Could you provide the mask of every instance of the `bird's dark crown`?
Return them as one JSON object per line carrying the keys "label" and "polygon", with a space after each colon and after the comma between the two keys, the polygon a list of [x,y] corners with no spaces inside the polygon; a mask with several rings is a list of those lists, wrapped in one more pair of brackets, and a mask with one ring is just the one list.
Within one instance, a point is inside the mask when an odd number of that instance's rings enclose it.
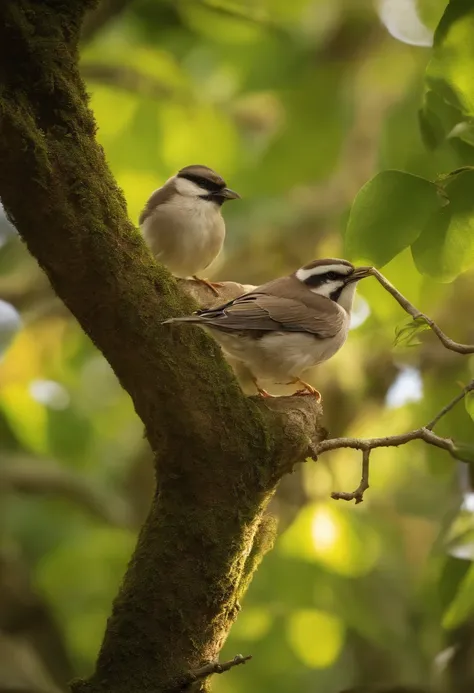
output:
{"label": "bird's dark crown", "polygon": [[194,183],[200,187],[210,192],[218,192],[227,186],[223,178],[210,168],[203,165],[191,165],[182,169],[178,172],[177,177],[186,179]]}

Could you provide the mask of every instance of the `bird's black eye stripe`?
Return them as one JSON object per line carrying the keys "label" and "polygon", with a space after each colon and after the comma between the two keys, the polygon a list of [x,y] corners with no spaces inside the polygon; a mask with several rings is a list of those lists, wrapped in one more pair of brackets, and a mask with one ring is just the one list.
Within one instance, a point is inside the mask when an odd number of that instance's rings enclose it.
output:
{"label": "bird's black eye stripe", "polygon": [[316,287],[320,286],[326,282],[326,281],[330,281],[341,278],[341,275],[334,271],[330,271],[322,274],[317,274],[311,275],[304,280],[304,283],[308,286]]}
{"label": "bird's black eye stripe", "polygon": [[311,275],[304,279],[304,284],[311,287],[317,287],[321,285],[324,281],[323,277],[319,274],[314,274],[316,275]]}
{"label": "bird's black eye stripe", "polygon": [[190,173],[184,173],[179,175],[179,177],[186,179],[211,192],[219,192],[226,184],[220,184],[201,176]]}

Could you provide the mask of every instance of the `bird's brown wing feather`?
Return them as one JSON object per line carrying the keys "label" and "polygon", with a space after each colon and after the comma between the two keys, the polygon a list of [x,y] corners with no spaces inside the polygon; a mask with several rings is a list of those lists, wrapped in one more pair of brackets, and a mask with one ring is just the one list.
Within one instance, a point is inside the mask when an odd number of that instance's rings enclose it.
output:
{"label": "bird's brown wing feather", "polygon": [[337,334],[343,325],[344,313],[337,304],[327,298],[315,295],[311,299],[311,306],[305,305],[298,300],[256,293],[249,293],[234,300],[225,305],[215,309],[199,311],[201,323],[211,325],[215,328],[232,331],[248,330],[306,332],[321,338],[328,338]]}
{"label": "bird's brown wing feather", "polygon": [[175,187],[168,183],[153,192],[147,202],[139,217],[139,225],[141,226],[144,222],[154,211],[156,207],[165,203],[174,195]]}

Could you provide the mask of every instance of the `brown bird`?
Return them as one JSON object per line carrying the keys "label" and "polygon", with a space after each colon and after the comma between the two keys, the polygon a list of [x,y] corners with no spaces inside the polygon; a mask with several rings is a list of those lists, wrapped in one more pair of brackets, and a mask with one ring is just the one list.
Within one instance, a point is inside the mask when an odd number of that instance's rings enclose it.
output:
{"label": "brown bird", "polygon": [[305,371],[330,358],[339,350],[346,340],[349,328],[351,310],[357,282],[371,273],[371,267],[355,267],[346,260],[330,258],[313,261],[289,275],[269,282],[219,307],[196,311],[192,316],[172,318],[165,323],[187,322],[196,324],[207,330],[219,342],[227,356],[238,364],[237,372],[240,377],[247,376],[252,380],[261,396],[272,396],[260,386],[259,381],[268,380],[281,384],[299,384],[303,387],[297,394],[311,394],[320,397],[320,393],[301,378]]}
{"label": "brown bird", "polygon": [[208,267],[217,257],[221,251],[225,236],[225,223],[221,213],[221,207],[226,200],[236,199],[240,197],[237,193],[227,188],[224,180],[214,170],[202,165],[191,165],[182,169],[174,176],[168,179],[164,185],[153,192],[140,215],[139,222],[144,238],[155,257],[166,265],[176,277],[190,277],[205,284],[217,295],[216,289],[220,284],[212,283],[205,279],[199,279],[197,275]]}

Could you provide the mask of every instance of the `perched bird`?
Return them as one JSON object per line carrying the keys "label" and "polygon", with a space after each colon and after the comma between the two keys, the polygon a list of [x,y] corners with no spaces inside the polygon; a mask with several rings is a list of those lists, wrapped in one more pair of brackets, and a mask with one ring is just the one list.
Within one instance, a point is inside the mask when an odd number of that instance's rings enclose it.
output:
{"label": "perched bird", "polygon": [[184,278],[190,277],[205,284],[217,295],[215,288],[218,284],[214,284],[205,279],[199,279],[196,275],[208,267],[219,254],[222,248],[225,236],[225,223],[221,213],[221,207],[225,201],[240,198],[238,194],[226,187],[225,181],[211,169],[202,165],[191,165],[182,169],[174,176],[168,179],[164,185],[153,192],[140,215],[139,222],[144,238],[155,257],[165,264],[175,276]]}
{"label": "perched bird", "polygon": [[371,267],[355,267],[345,260],[331,258],[313,261],[288,276],[271,281],[216,308],[198,310],[191,316],[174,318],[164,321],[168,323],[186,322],[194,323],[208,330],[219,343],[229,358],[238,362],[241,377],[244,369],[252,380],[261,396],[272,396],[258,384],[262,380],[269,380],[279,384],[299,384],[303,387],[296,394],[312,394],[320,397],[320,393],[300,377],[308,369],[330,358],[339,350],[346,340],[349,328],[351,310],[357,282],[371,273]]}

